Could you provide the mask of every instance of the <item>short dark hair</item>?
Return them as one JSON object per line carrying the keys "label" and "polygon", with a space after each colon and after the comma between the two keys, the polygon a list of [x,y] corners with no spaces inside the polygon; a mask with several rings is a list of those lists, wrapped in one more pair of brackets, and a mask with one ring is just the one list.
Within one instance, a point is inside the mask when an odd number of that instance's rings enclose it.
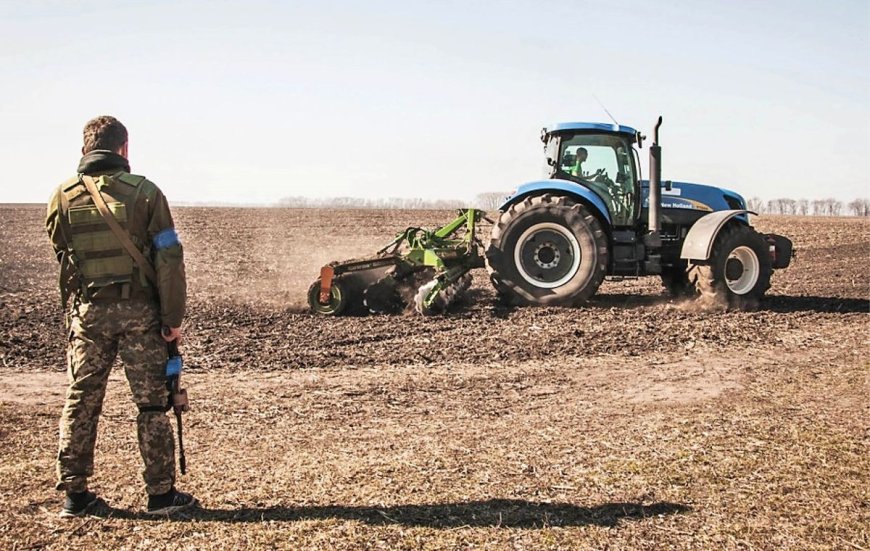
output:
{"label": "short dark hair", "polygon": [[127,130],[122,123],[112,116],[99,116],[87,122],[83,131],[83,153],[88,153],[94,150],[103,150],[116,151],[128,141],[128,135]]}

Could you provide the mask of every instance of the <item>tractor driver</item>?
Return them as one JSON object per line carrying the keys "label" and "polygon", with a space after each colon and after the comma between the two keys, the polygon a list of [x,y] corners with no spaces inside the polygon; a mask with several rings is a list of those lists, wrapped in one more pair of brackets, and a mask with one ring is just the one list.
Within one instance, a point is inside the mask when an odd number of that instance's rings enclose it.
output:
{"label": "tractor driver", "polygon": [[595,178],[603,172],[601,169],[592,174],[584,174],[582,164],[588,159],[588,152],[584,147],[579,147],[575,152],[575,163],[569,172],[572,176],[590,180]]}
{"label": "tractor driver", "polygon": [[608,185],[604,169],[598,169],[594,173],[584,172],[582,164],[588,159],[588,151],[582,147],[578,147],[575,153],[575,164],[570,168],[569,173],[574,177],[585,180],[584,185],[590,188],[605,201],[611,213],[617,212],[618,206],[613,197]]}

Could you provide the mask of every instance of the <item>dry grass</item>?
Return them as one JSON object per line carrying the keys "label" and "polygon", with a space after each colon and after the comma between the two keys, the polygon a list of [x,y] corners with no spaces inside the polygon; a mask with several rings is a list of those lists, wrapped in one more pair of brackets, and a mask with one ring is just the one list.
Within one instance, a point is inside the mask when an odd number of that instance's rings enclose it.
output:
{"label": "dry grass", "polygon": [[[189,474],[181,484],[201,497],[203,509],[176,521],[146,521],[139,513],[143,504],[132,412],[122,380],[113,382],[102,426],[94,487],[112,504],[102,517],[70,522],[57,519],[58,497],[51,489],[58,397],[45,404],[5,403],[2,407],[3,466],[0,475],[10,513],[0,523],[0,535],[20,547],[154,548],[177,544],[186,548],[233,548],[243,546],[328,549],[557,548],[867,548],[868,540],[866,363],[857,352],[836,346],[824,370],[816,357],[795,354],[783,359],[774,349],[755,351],[751,363],[697,350],[678,363],[668,356],[629,360],[619,357],[505,365],[383,366],[353,370],[336,369],[282,373],[199,374],[188,379],[196,408],[188,417]],[[2,378],[6,389],[26,383],[27,374]]]}

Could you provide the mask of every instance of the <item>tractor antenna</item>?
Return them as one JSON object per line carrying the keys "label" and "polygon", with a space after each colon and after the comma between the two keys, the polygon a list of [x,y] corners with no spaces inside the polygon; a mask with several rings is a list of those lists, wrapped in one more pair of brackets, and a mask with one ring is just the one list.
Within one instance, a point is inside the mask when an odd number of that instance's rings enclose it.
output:
{"label": "tractor antenna", "polygon": [[619,126],[619,124],[616,120],[600,100],[595,94],[592,94],[594,99],[597,101],[599,105],[613,122],[615,126]]}

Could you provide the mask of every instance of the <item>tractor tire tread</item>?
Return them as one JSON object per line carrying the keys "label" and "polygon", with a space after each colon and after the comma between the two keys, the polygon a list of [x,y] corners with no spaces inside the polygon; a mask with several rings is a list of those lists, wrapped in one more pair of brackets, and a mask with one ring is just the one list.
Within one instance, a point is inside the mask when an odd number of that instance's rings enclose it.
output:
{"label": "tractor tire tread", "polygon": [[[720,306],[728,309],[743,310],[753,310],[757,308],[771,285],[772,270],[763,237],[752,227],[736,223],[731,223],[722,229],[714,242],[709,260],[701,262],[690,261],[687,272],[689,283],[694,285],[700,301],[707,304]],[[737,295],[729,291],[720,272],[724,272],[724,264],[720,265],[730,252],[740,243],[749,244],[753,240],[757,240],[760,249],[756,252],[760,262],[758,280],[753,289],[743,295]]]}
{"label": "tractor tire tread", "polygon": [[[587,301],[597,290],[605,278],[609,253],[606,235],[598,218],[591,214],[585,205],[566,196],[546,193],[541,195],[527,197],[511,205],[496,221],[491,232],[490,242],[485,253],[486,267],[499,299],[503,304],[516,306],[545,304],[551,306],[577,306]],[[506,236],[510,234],[508,230],[517,219],[533,210],[540,210],[555,217],[567,218],[565,225],[588,232],[594,244],[597,260],[588,281],[584,287],[569,295],[550,296],[545,303],[528,297],[529,293],[521,290],[521,283],[513,280],[505,272],[504,257],[509,255],[504,249]]]}

